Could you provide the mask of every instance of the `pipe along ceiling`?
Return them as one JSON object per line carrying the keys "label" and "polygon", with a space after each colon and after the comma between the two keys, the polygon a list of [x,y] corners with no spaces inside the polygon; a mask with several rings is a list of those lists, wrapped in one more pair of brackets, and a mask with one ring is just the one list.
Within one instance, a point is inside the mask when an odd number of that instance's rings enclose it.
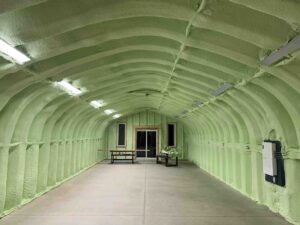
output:
{"label": "pipe along ceiling", "polygon": [[[264,65],[261,61],[299,35],[300,27],[300,2],[296,0],[196,0],[84,0],[32,0],[18,1],[2,0],[0,4],[0,40],[24,55],[21,62],[2,49],[0,61],[0,212],[3,216],[97,162],[97,151],[104,146],[105,129],[116,117],[129,115],[147,110],[174,118],[184,125],[188,151],[188,159],[249,197],[279,213],[292,222],[300,222],[300,151],[299,147],[300,131],[300,74],[300,52],[295,50],[272,64]],[[262,167],[262,143],[264,139],[281,140],[286,178],[285,188],[265,182]],[[74,97],[59,85],[63,82],[80,92]],[[94,101],[94,107],[89,104]]]}

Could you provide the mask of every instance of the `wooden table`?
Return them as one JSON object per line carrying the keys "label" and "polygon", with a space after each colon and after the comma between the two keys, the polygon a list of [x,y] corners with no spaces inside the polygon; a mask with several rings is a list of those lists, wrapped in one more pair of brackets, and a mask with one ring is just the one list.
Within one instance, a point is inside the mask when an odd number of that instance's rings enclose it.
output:
{"label": "wooden table", "polygon": [[[115,160],[131,160],[132,164],[134,163],[134,159],[136,158],[136,150],[110,150],[111,154],[111,164],[113,164]],[[119,158],[121,155],[121,157],[123,156],[124,158]],[[127,158],[128,157],[130,158]]]}

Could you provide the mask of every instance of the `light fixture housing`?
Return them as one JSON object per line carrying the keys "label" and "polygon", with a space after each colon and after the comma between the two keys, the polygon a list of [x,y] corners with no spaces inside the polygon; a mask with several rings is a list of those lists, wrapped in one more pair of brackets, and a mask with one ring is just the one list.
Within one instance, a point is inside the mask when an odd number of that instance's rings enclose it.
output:
{"label": "light fixture housing", "polygon": [[185,110],[181,112],[182,117],[183,116],[189,113],[189,111],[187,110]]}
{"label": "light fixture housing", "polygon": [[1,52],[6,55],[14,61],[18,63],[19,64],[23,64],[31,60],[30,58],[21,52],[10,45],[4,41],[0,39],[0,52]]}
{"label": "light fixture housing", "polygon": [[214,96],[215,96],[215,97],[220,95],[233,87],[233,84],[229,83],[224,83],[215,90],[210,93]]}
{"label": "light fixture housing", "polygon": [[104,113],[107,115],[109,115],[115,112],[115,111],[111,109],[108,109],[104,110]]}
{"label": "light fixture housing", "polygon": [[102,100],[94,100],[90,102],[90,105],[95,108],[96,108],[96,109],[101,107],[104,106],[104,101]]}
{"label": "light fixture housing", "polygon": [[190,112],[187,110],[185,110],[181,112],[180,115],[177,116],[177,118],[182,118],[186,116],[188,116],[186,115]]}
{"label": "light fixture housing", "polygon": [[192,107],[197,108],[197,107],[201,107],[203,104],[203,102],[199,100],[195,100],[192,105]]}
{"label": "light fixture housing", "polygon": [[121,117],[121,114],[117,114],[113,115],[113,118],[116,119]]}
{"label": "light fixture housing", "polygon": [[297,36],[285,45],[281,46],[280,48],[273,52],[269,55],[264,58],[261,62],[262,65],[270,66],[278,62],[296,51],[300,49],[300,35]]}
{"label": "light fixture housing", "polygon": [[68,82],[64,80],[61,81],[57,82],[56,81],[56,85],[57,85],[62,89],[71,95],[76,96],[78,96],[82,94],[82,91],[79,89],[75,87],[71,84]]}

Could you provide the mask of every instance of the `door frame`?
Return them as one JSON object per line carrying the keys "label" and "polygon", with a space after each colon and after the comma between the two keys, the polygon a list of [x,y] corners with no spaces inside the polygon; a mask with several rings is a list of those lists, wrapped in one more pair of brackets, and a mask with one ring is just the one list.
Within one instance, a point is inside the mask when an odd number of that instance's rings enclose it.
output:
{"label": "door frame", "polygon": [[[134,130],[134,142],[135,150],[137,150],[137,132],[140,131],[145,131],[146,133],[146,149],[147,151],[147,131],[157,132],[156,133],[156,155],[158,154],[159,150],[159,128],[149,127],[135,127]],[[148,158],[147,154],[149,153],[146,151],[145,158]]]}

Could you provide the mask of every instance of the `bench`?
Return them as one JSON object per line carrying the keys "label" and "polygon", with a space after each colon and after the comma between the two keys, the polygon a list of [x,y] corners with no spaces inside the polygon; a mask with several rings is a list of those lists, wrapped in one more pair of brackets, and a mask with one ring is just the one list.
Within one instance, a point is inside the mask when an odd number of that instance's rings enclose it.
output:
{"label": "bench", "polygon": [[175,164],[170,164],[169,162],[171,158],[169,154],[165,153],[160,153],[162,154],[158,154],[156,157],[156,163],[158,164],[162,164],[163,158],[165,161],[165,166],[168,167],[176,166],[177,168],[178,164],[178,156],[176,156],[175,160]]}
{"label": "bench", "polygon": [[133,165],[136,155],[136,151],[134,150],[110,150],[111,154],[111,164],[113,164],[115,160],[130,160],[132,163]]}

